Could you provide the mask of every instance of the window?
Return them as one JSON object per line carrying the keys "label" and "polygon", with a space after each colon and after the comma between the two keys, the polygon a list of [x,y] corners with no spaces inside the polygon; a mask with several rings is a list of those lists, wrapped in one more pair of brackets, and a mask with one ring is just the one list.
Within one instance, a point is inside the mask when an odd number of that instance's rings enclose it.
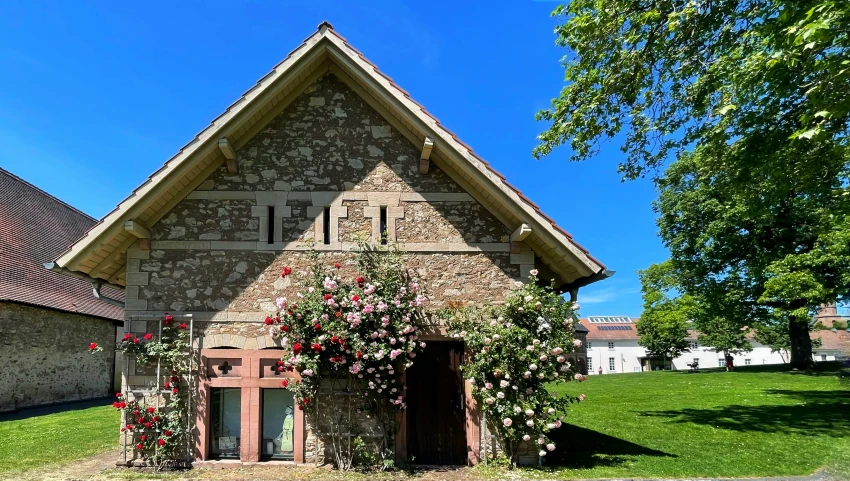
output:
{"label": "window", "polygon": [[323,224],[323,243],[326,245],[330,244],[330,237],[331,239],[330,228],[331,224],[330,207],[324,207]]}
{"label": "window", "polygon": [[592,362],[592,358],[587,358],[587,362],[588,372],[592,372],[593,368]]}
{"label": "window", "polygon": [[615,358],[613,357],[609,357],[609,371],[615,371],[616,369],[615,362]]}
{"label": "window", "polygon": [[609,350],[613,350],[615,345],[614,346],[614,342],[608,342],[608,348]]}
{"label": "window", "polygon": [[211,408],[210,453],[211,457],[224,458],[240,458],[241,416],[241,388],[211,388]]}
{"label": "window", "polygon": [[745,359],[745,365],[750,365],[752,364],[751,359]]}
{"label": "window", "polygon": [[725,367],[725,360],[721,358],[719,359],[718,360],[718,367]]}
{"label": "window", "polygon": [[272,459],[293,459],[294,451],[294,405],[292,392],[285,389],[262,389],[262,438],[261,453],[263,458]]}
{"label": "window", "polygon": [[268,206],[268,210],[267,215],[268,215],[267,236],[267,244],[274,244],[275,220],[275,211],[274,206]]}
{"label": "window", "polygon": [[589,351],[592,347],[592,342],[588,341],[586,345],[586,346]]}
{"label": "window", "polygon": [[694,350],[699,348],[699,346],[697,342],[694,342],[690,343],[690,349],[694,349]]}
{"label": "window", "polygon": [[380,206],[380,244],[385,245],[387,244],[387,206]]}

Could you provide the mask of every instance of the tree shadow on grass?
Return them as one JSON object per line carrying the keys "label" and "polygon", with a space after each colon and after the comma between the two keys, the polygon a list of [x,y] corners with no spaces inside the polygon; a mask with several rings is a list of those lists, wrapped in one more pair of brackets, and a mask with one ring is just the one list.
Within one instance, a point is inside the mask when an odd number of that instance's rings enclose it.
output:
{"label": "tree shadow on grass", "polygon": [[72,411],[88,409],[93,407],[106,406],[110,405],[116,399],[113,397],[105,397],[90,400],[63,402],[46,405],[23,408],[15,411],[7,411],[0,414],[0,422],[15,420],[19,420],[46,415]]}
{"label": "tree shadow on grass", "polygon": [[547,454],[545,461],[547,467],[556,468],[585,469],[602,466],[615,466],[626,462],[629,456],[647,456],[676,457],[674,455],[646,447],[618,438],[588,429],[565,423],[561,428],[551,431],[548,436],[557,446],[556,450]]}
{"label": "tree shadow on grass", "polygon": [[730,405],[707,409],[688,409],[639,412],[641,416],[669,418],[672,423],[689,423],[707,425],[717,428],[743,432],[756,432],[794,434],[808,436],[818,436],[845,437],[850,436],[850,399],[846,390],[816,391],[766,390],[765,394],[795,398],[799,403],[791,405],[762,405],[756,406]]}

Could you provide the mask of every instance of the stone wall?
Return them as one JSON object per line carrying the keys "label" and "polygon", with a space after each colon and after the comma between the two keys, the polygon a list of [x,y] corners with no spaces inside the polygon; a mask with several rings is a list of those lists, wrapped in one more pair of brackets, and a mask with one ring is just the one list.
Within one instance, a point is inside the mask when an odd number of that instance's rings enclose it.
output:
{"label": "stone wall", "polygon": [[353,275],[354,268],[349,251],[359,240],[381,241],[380,216],[386,217],[385,228],[389,242],[398,244],[405,253],[406,265],[424,284],[435,306],[500,302],[524,268],[534,265],[534,254],[524,246],[510,245],[510,230],[433,164],[427,175],[419,172],[420,147],[410,143],[342,82],[328,74],[315,83],[237,152],[238,173],[229,173],[223,165],[152,228],[151,250],[128,252],[128,313],[168,312],[254,313],[241,319],[259,321],[261,313],[274,311],[273,298],[296,295],[292,285],[278,276],[285,264],[297,270],[307,266],[305,250],[311,246],[321,251],[328,264],[341,261]]}
{"label": "stone wall", "polygon": [[[8,411],[30,406],[103,397],[113,394],[113,367],[115,340],[115,327],[112,321],[15,303],[0,302],[0,389],[0,411]],[[87,353],[90,342],[97,342],[105,351],[94,354]]]}

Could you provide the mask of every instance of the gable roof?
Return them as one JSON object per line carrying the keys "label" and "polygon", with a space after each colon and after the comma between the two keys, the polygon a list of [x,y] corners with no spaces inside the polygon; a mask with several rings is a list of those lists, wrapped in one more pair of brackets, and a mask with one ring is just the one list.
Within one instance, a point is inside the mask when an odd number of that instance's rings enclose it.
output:
{"label": "gable roof", "polygon": [[[625,316],[595,316],[595,320],[592,323],[591,318],[584,318],[580,320],[581,325],[587,329],[588,333],[586,339],[589,341],[600,340],[598,341],[619,340],[639,340],[636,328],[636,324],[640,318],[629,318]],[[602,318],[617,318],[628,319],[628,321],[605,322]]]}
{"label": "gable roof", "polygon": [[0,168],[0,301],[10,301],[114,320],[123,320],[123,309],[98,300],[93,296],[91,283],[46,270],[42,264],[51,261],[94,224],[96,220],[8,172]]}
{"label": "gable roof", "polygon": [[566,283],[582,285],[601,279],[606,269],[551,219],[459,139],[336,32],[329,23],[323,22],[317,30],[168,161],[143,184],[57,259],[57,266],[124,286],[124,259],[122,255],[137,239],[123,228],[128,219],[149,228],[223,163],[224,157],[217,147],[219,140],[225,138],[236,151],[317,79],[330,72],[349,86],[406,138],[417,146],[430,136],[434,144],[430,160],[505,224],[514,228],[526,223],[533,231],[524,241],[535,251],[536,256]]}

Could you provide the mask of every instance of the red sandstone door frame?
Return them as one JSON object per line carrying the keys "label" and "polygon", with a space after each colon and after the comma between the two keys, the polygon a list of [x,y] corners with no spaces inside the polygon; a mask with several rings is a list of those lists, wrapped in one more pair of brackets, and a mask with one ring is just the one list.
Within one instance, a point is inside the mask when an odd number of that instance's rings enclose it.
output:
{"label": "red sandstone door frame", "polygon": [[[257,462],[261,459],[262,423],[262,389],[282,389],[281,381],[285,379],[300,380],[300,376],[293,372],[285,372],[275,376],[271,368],[281,357],[279,350],[207,349],[201,349],[199,384],[195,434],[196,434],[195,459],[201,461],[209,459],[210,447],[209,443],[210,403],[211,388],[228,387],[241,388],[241,433],[240,460],[246,462]],[[296,409],[294,421],[294,462],[300,464],[305,462],[305,426],[304,411]],[[229,368],[222,370],[217,366],[223,365],[224,360],[228,362]]]}

